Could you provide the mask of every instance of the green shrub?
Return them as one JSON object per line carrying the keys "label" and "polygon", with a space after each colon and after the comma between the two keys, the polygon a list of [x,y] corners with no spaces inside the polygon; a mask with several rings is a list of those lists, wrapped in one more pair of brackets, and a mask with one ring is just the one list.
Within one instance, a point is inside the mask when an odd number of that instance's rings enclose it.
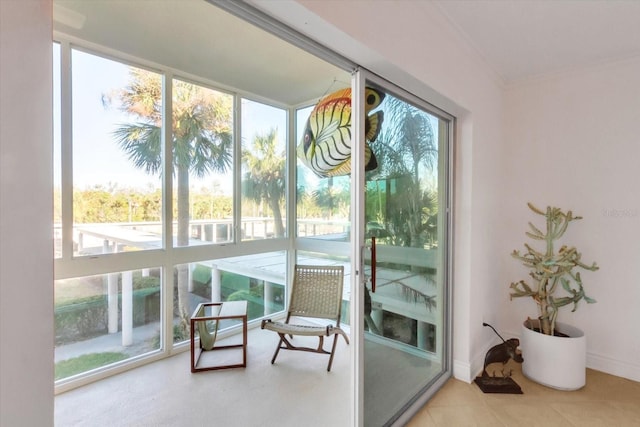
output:
{"label": "green shrub", "polygon": [[204,284],[210,283],[211,279],[211,268],[203,265],[197,264],[194,269],[192,273],[192,277],[194,281]]}
{"label": "green shrub", "polygon": [[238,291],[248,291],[250,288],[250,280],[248,277],[232,273],[224,272],[221,275],[221,291],[223,300],[227,300],[229,296]]}
{"label": "green shrub", "polygon": [[[56,306],[54,313],[55,331],[56,335],[55,340],[56,345],[79,341],[106,334],[108,330],[108,304],[106,295],[98,295],[72,301]],[[160,317],[160,287],[147,287],[133,291],[133,325],[138,326],[158,321]],[[121,320],[121,295],[119,295],[118,309],[119,315],[119,323]]]}
{"label": "green shrub", "polygon": [[105,295],[99,295],[80,299],[55,307],[54,316],[56,338],[55,339],[56,345],[68,342],[71,342],[89,338],[103,334],[107,332],[107,299]]}
{"label": "green shrub", "polygon": [[160,288],[160,277],[148,276],[144,277],[142,276],[134,275],[133,280],[133,289],[135,290],[153,288]]}

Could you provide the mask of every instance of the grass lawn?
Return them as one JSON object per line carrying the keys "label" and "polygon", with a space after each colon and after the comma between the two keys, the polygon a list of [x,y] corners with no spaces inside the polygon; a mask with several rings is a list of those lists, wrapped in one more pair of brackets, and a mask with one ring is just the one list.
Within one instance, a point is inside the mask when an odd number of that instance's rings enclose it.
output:
{"label": "grass lawn", "polygon": [[55,366],[55,378],[56,380],[69,377],[73,375],[91,370],[115,362],[129,358],[127,354],[119,352],[105,352],[103,353],[93,353],[87,354],[74,358],[58,362]]}

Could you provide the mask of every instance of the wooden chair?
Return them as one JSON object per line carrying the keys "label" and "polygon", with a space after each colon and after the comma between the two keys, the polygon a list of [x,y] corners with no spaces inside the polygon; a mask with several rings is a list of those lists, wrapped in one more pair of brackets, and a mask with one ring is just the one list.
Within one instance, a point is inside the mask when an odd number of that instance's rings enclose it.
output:
{"label": "wooden chair", "polygon": [[[261,328],[277,332],[280,338],[279,342],[271,362],[274,363],[281,349],[312,352],[330,355],[327,371],[330,371],[339,335],[343,336],[348,345],[349,341],[347,334],[340,327],[344,266],[318,266],[296,265],[292,285],[290,302],[285,322],[275,322],[270,319],[262,320]],[[319,340],[317,348],[298,346],[293,345],[292,341],[295,335],[304,336],[317,336]],[[290,322],[297,317],[318,318],[332,320],[334,324],[319,326]],[[324,337],[334,337],[331,352],[324,350]]]}

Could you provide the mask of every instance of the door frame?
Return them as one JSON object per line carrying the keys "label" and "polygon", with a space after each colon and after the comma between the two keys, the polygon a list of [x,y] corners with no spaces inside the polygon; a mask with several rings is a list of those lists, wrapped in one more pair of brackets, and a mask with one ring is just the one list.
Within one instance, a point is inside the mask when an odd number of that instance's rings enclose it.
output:
{"label": "door frame", "polygon": [[369,249],[365,243],[365,182],[364,159],[365,137],[364,110],[364,98],[366,83],[370,82],[385,89],[439,118],[444,124],[441,130],[447,134],[438,140],[438,180],[444,183],[444,190],[439,196],[440,205],[438,223],[444,232],[446,248],[442,252],[442,290],[441,301],[443,305],[442,358],[443,369],[404,409],[400,415],[390,421],[389,425],[400,426],[406,424],[443,385],[452,376],[453,354],[453,306],[452,295],[453,273],[453,205],[454,176],[453,171],[454,157],[455,117],[386,80],[362,68],[357,68],[352,75],[352,119],[351,218],[351,286],[350,319],[352,344],[351,359],[352,385],[351,426],[364,427],[364,289],[367,278],[364,273],[365,255]]}
{"label": "door frame", "polygon": [[365,230],[364,217],[365,196],[364,191],[365,176],[364,165],[364,155],[365,139],[363,113],[365,82],[369,73],[361,69],[356,69],[352,76],[352,88],[351,155],[351,258],[351,284],[350,319],[352,344],[351,361],[352,384],[351,425],[360,427],[364,426],[364,288],[366,280],[364,273]]}

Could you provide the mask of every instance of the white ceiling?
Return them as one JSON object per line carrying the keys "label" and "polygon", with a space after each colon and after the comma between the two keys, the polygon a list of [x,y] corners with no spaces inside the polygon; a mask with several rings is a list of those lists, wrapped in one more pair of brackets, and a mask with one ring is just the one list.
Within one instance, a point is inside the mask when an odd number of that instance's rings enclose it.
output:
{"label": "white ceiling", "polygon": [[[342,85],[348,84],[349,74],[201,0],[128,1],[116,0],[54,0],[54,29],[130,55],[206,78],[232,89],[237,89],[287,105],[295,105],[315,99],[327,91],[335,79]],[[640,0],[429,0],[434,2],[486,62],[507,84],[533,77],[640,55]],[[426,9],[415,6],[415,13],[426,13]],[[411,0],[397,4],[413,8]]]}
{"label": "white ceiling", "polygon": [[[183,78],[204,78],[221,88],[252,95],[284,105],[295,105],[315,100],[331,87],[350,84],[350,74],[202,0],[165,0],[161,1],[137,0],[54,0],[54,30],[116,51],[130,55],[133,63],[140,59],[171,68]],[[140,65],[150,66],[145,62]]]}
{"label": "white ceiling", "polygon": [[438,0],[439,8],[492,68],[508,83],[537,76],[613,61],[640,55],[640,1],[635,0]]}

